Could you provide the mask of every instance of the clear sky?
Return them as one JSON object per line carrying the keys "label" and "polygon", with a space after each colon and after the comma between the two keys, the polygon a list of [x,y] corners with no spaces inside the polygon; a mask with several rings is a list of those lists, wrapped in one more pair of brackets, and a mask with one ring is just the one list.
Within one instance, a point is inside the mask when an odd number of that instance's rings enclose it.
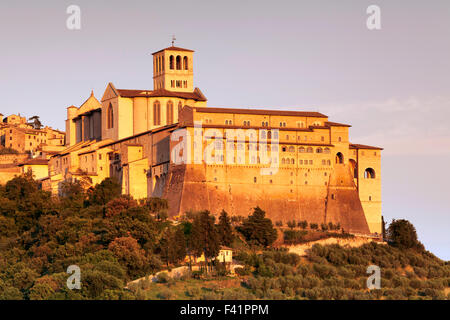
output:
{"label": "clear sky", "polygon": [[[450,169],[450,1],[377,0],[243,1],[179,1],[121,0],[36,1],[6,0],[0,2],[0,112],[6,115],[19,112],[28,117],[38,114],[44,123],[63,130],[67,106],[80,104],[89,97],[91,89],[100,100],[108,82],[113,82],[117,88],[152,89],[152,64],[151,53],[169,45],[173,34],[177,37],[176,45],[195,50],[194,82],[208,98],[208,105],[215,107],[251,107],[293,110],[315,110],[330,115],[330,120],[352,124],[350,141],[384,147],[382,161],[383,215],[388,223],[394,218],[407,218],[416,226],[420,239],[428,249],[443,259],[450,260]],[[381,30],[367,30],[367,7],[373,3],[381,8]],[[81,8],[81,30],[68,30],[66,8],[73,3]]]}

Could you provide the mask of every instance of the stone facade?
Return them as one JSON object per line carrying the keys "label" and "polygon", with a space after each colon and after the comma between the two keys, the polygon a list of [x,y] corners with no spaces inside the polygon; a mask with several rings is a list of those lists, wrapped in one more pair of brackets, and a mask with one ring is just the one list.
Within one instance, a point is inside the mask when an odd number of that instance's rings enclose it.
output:
{"label": "stone facade", "polygon": [[350,143],[349,125],[329,121],[328,117],[318,112],[222,108],[207,107],[207,100],[200,90],[193,87],[193,50],[171,47],[153,53],[154,90],[117,89],[112,83],[108,84],[100,102],[93,95],[79,108],[72,106],[68,108],[66,149],[50,158],[49,177],[43,183],[43,187],[57,194],[61,181],[89,177],[93,186],[107,177],[116,177],[122,185],[123,192],[136,198],[161,197],[168,199],[170,216],[175,219],[186,211],[207,209],[218,215],[223,208],[231,215],[248,215],[255,206],[260,206],[273,221],[304,220],[316,223],[340,223],[344,230],[354,233],[381,233],[381,148]]}

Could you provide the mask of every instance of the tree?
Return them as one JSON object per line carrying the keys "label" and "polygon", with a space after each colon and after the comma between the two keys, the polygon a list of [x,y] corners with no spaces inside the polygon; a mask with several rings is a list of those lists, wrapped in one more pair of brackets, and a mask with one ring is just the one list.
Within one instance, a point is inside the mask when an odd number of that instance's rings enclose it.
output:
{"label": "tree", "polygon": [[225,246],[226,246],[230,247],[233,240],[233,232],[230,219],[226,211],[222,209],[222,211],[219,218],[219,222],[217,226],[217,228],[219,236],[220,243]]}
{"label": "tree", "polygon": [[167,267],[169,267],[169,263],[175,263],[185,258],[186,254],[186,242],[183,229],[181,228],[176,228],[175,230],[167,228],[164,233],[160,241],[161,257],[166,263]]}
{"label": "tree", "polygon": [[418,241],[416,229],[409,221],[404,219],[398,220],[393,219],[387,231],[388,240],[390,244],[396,247],[404,249],[410,248],[423,249],[423,245]]}
{"label": "tree", "polygon": [[109,250],[114,253],[120,263],[128,269],[128,273],[130,277],[139,276],[145,274],[147,262],[147,258],[144,251],[140,247],[138,243],[134,238],[130,237],[120,237],[111,242],[108,247]]}
{"label": "tree", "polygon": [[194,255],[199,256],[204,255],[205,259],[206,273],[209,259],[217,257],[220,249],[220,241],[218,233],[214,223],[214,217],[210,215],[210,211],[201,211],[196,216],[193,223],[192,230],[192,244]]}
{"label": "tree", "polygon": [[110,201],[115,198],[119,197],[121,194],[121,186],[119,182],[114,178],[105,178],[101,183],[96,185],[89,195],[89,201],[88,199],[89,204],[100,205],[104,206]]}
{"label": "tree", "polygon": [[290,229],[294,229],[296,227],[296,223],[295,220],[291,220],[293,221],[289,221],[288,220],[287,225]]}
{"label": "tree", "polygon": [[32,116],[34,117],[30,117],[29,120],[30,122],[28,123],[32,125],[34,129],[40,130],[43,126],[40,120],[40,117],[38,116]]}
{"label": "tree", "polygon": [[257,206],[254,210],[253,214],[248,217],[244,222],[240,228],[241,232],[249,243],[262,246],[267,247],[273,244],[277,238],[277,232],[273,225],[271,220],[265,217],[265,212]]}

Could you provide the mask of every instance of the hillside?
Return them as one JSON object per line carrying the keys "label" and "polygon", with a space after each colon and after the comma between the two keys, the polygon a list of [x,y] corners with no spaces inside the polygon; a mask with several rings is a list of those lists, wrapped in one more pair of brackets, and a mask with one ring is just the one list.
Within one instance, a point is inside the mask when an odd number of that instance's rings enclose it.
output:
{"label": "hillside", "polygon": [[[323,225],[319,231],[315,224],[298,223],[286,229],[275,227],[258,206],[249,217],[231,218],[223,210],[218,219],[207,211],[186,213],[182,220],[175,223],[167,220],[167,203],[164,199],[154,198],[139,202],[121,194],[120,184],[108,178],[87,193],[79,182],[64,184],[62,197],[56,198],[38,188],[38,184],[29,175],[15,178],[0,188],[0,300],[17,299],[51,300],[74,299],[90,300],[129,299],[449,299],[450,265],[426,251],[418,241],[414,227],[405,220],[393,221],[388,228],[390,244],[373,242],[366,243],[334,226]],[[162,270],[188,265],[189,257],[198,257],[207,255],[210,271],[187,273],[177,280],[161,274],[154,283],[149,278],[125,287],[133,280],[155,274]],[[223,265],[214,260],[223,246],[232,248],[234,263],[242,266],[235,269],[238,276],[231,275]],[[381,289],[369,291],[366,287],[368,265],[378,265],[381,269]],[[67,286],[68,266],[78,266],[81,273],[81,289],[70,290]],[[301,256],[287,251],[286,242],[302,248]],[[343,247],[330,241],[355,245]],[[205,265],[202,261],[196,269]]]}
{"label": "hillside", "polygon": [[[314,245],[304,257],[282,250],[268,250],[258,254],[242,252],[238,254],[238,260],[246,266],[237,278],[225,277],[197,280],[185,276],[180,279],[162,279],[162,283],[153,283],[149,281],[143,281],[132,289],[141,299],[340,299],[377,299],[422,299],[426,300],[437,299],[450,299],[450,265],[425,251],[403,250],[372,242],[355,248],[345,248],[338,245]],[[366,268],[372,264],[380,266],[382,271],[381,289],[369,291],[366,286],[367,277]]]}

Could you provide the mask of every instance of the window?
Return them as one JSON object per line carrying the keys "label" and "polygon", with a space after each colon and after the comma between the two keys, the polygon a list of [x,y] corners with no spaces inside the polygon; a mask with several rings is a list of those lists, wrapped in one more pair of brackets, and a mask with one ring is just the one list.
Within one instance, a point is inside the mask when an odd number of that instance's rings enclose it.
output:
{"label": "window", "polygon": [[295,164],[295,159],[293,157],[291,160],[291,164]]}
{"label": "window", "polygon": [[304,122],[302,121],[298,122],[297,123],[297,127],[300,128],[304,128]]}
{"label": "window", "polygon": [[107,110],[107,128],[109,129],[113,128],[114,122],[113,107],[111,103],[110,103]]}
{"label": "window", "polygon": [[305,148],[303,147],[299,147],[298,150],[299,153],[305,153]]}
{"label": "window", "polygon": [[307,149],[307,153],[313,153],[313,148],[312,147],[308,147]]}
{"label": "window", "polygon": [[367,179],[375,179],[375,172],[373,168],[367,168],[364,173],[364,178]]}
{"label": "window", "polygon": [[168,101],[166,107],[166,112],[167,124],[172,124],[174,120],[173,113],[173,103],[172,101]]}
{"label": "window", "polygon": [[312,165],[313,164],[313,160],[309,160],[309,164]]}
{"label": "window", "polygon": [[289,135],[286,135],[286,140],[289,140]]}
{"label": "window", "polygon": [[257,181],[257,179],[258,178],[254,177],[254,183],[258,182]]}
{"label": "window", "polygon": [[181,56],[177,56],[176,59],[176,68],[177,70],[181,70]]}
{"label": "window", "polygon": [[321,148],[317,148],[316,151],[316,153],[323,153],[323,149]]}
{"label": "window", "polygon": [[188,70],[188,57],[186,56],[184,56],[183,60],[183,64],[184,70]]}
{"label": "window", "polygon": [[329,154],[330,153],[330,149],[328,147],[324,149],[324,153]]}
{"label": "window", "polygon": [[338,141],[341,142],[342,140],[342,138],[340,137],[338,137]]}
{"label": "window", "polygon": [[292,146],[289,147],[289,152],[295,152],[295,148]]}
{"label": "window", "polygon": [[340,152],[339,151],[336,155],[336,163],[342,164],[344,161],[343,154]]}
{"label": "window", "polygon": [[324,136],[321,136],[321,141],[324,142]]}
{"label": "window", "polygon": [[174,57],[172,54],[169,59],[169,61],[170,69],[173,70],[174,68]]}
{"label": "window", "polygon": [[153,124],[156,125],[160,125],[161,121],[161,112],[160,103],[159,101],[155,101],[153,105]]}
{"label": "window", "polygon": [[282,152],[286,152],[287,151],[287,147],[286,146],[282,146]]}

